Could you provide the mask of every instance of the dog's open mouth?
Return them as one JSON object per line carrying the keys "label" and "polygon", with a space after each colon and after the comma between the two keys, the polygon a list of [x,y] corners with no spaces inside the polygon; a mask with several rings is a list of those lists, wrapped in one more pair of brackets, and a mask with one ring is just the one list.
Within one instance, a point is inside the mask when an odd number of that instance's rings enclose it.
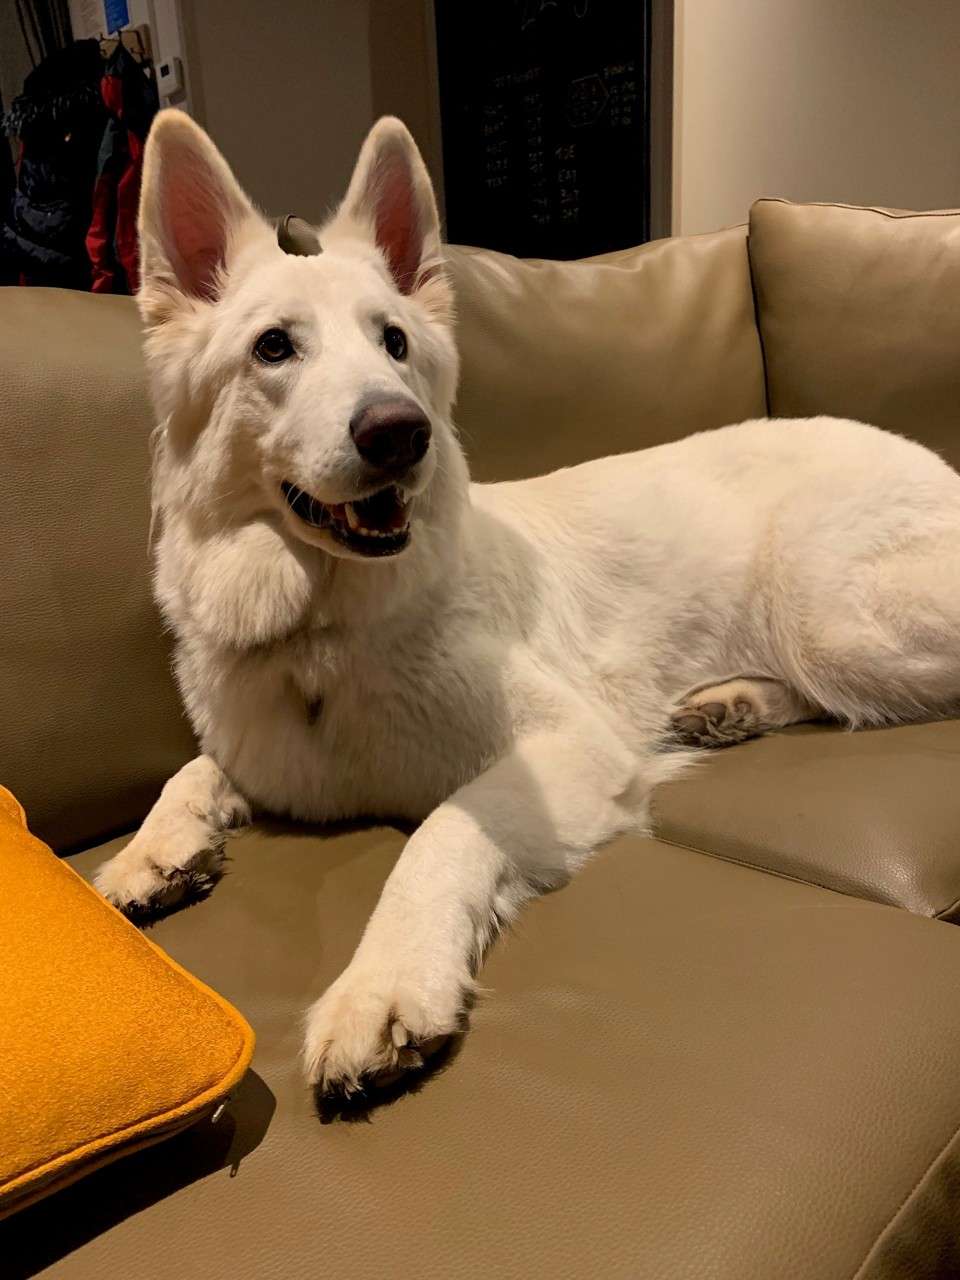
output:
{"label": "dog's open mouth", "polygon": [[290,482],[282,481],[281,488],[284,499],[292,512],[307,525],[319,530],[328,530],[337,542],[349,549],[365,556],[386,556],[396,554],[405,548],[410,539],[409,506],[395,487],[389,486],[361,500],[340,504],[325,504]]}

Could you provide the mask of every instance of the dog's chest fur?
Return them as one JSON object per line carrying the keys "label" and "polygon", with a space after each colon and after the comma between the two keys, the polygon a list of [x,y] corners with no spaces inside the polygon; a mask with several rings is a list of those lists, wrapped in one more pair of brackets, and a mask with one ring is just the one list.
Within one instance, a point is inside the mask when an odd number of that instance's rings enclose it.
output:
{"label": "dog's chest fur", "polygon": [[177,672],[187,707],[203,744],[244,794],[263,809],[313,821],[374,815],[421,818],[500,753],[508,733],[506,710],[500,706],[495,664],[484,657],[482,646],[461,646],[455,653],[442,634],[370,630],[366,633],[317,632],[226,658],[223,651],[195,642],[181,647]]}

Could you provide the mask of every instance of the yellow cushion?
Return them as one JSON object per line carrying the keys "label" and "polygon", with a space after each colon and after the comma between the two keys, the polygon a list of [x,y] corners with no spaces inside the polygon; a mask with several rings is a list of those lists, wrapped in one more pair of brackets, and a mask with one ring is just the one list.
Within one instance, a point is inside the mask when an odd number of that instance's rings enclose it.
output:
{"label": "yellow cushion", "polygon": [[8,791],[0,790],[0,1217],[70,1182],[95,1167],[177,1131],[211,1113],[239,1082],[252,1059],[253,1033],[242,1017],[223,999],[181,968],[126,920],[64,862],[27,831],[23,809]]}

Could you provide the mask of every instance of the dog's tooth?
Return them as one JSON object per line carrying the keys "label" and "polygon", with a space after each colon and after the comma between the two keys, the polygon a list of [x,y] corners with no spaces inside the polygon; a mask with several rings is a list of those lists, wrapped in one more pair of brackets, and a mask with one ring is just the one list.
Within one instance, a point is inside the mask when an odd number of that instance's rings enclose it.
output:
{"label": "dog's tooth", "polygon": [[350,529],[355,532],[359,530],[360,526],[359,519],[354,509],[353,503],[347,502],[344,507],[347,522]]}

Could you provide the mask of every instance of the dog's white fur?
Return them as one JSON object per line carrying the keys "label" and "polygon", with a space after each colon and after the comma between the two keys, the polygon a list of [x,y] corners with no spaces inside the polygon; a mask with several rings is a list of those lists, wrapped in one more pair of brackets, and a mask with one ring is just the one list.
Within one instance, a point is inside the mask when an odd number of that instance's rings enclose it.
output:
{"label": "dog's white fur", "polygon": [[[420,1054],[459,1026],[483,948],[530,894],[565,881],[593,850],[619,833],[645,829],[650,787],[678,771],[685,754],[659,749],[670,724],[689,741],[727,741],[820,714],[858,726],[947,713],[960,695],[960,477],[924,447],[867,426],[835,420],[755,421],[522,482],[472,486],[450,417],[458,367],[433,194],[415,145],[399,121],[380,120],[365,143],[346,201],[322,231],[320,257],[285,256],[209,140],[184,114],[160,115],[148,141],[141,220],[147,356],[159,423],[156,441],[157,599],[177,638],[176,676],[204,754],[173,778],[132,843],[99,871],[99,888],[124,909],[169,903],[216,871],[224,827],[258,808],[318,821],[361,815],[423,819],[392,873],[349,967],[308,1013],[305,1055],[309,1079],[342,1090],[420,1062]],[[346,426],[358,402],[377,391],[413,397],[432,423],[432,448],[406,484],[413,497],[412,544],[396,558],[361,561],[297,519],[279,494],[285,478],[332,504],[356,496],[366,477]],[[298,356],[271,368],[251,357],[257,334],[277,325],[291,332]],[[409,336],[409,360],[393,362],[380,340],[384,322],[399,324]]]}

